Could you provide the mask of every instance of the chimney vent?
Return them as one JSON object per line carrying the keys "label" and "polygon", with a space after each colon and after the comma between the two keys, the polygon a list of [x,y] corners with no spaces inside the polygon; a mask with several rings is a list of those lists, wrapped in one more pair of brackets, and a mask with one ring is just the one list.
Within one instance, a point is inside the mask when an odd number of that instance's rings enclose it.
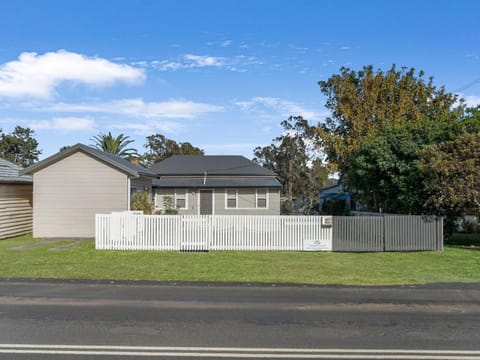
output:
{"label": "chimney vent", "polygon": [[140,158],[138,157],[130,157],[130,162],[134,165],[139,166],[140,164]]}

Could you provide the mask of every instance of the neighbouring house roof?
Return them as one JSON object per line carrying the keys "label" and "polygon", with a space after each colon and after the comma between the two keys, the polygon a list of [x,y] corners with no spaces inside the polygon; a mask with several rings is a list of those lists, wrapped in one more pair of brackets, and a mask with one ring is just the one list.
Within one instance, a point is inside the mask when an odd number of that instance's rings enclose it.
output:
{"label": "neighbouring house roof", "polygon": [[331,185],[320,189],[320,199],[326,200],[333,199],[343,200],[347,200],[351,197],[351,193],[347,192],[344,191],[341,183],[340,180],[337,184]]}
{"label": "neighbouring house roof", "polygon": [[205,172],[209,175],[264,176],[276,176],[275,173],[253,162],[242,156],[238,156],[216,155],[212,156],[192,155],[174,155],[158,163],[152,165],[151,169],[160,176],[169,175],[193,175],[191,176],[199,175],[204,176]]}
{"label": "neighbouring house roof", "polygon": [[133,164],[129,161],[119,156],[101,151],[95,148],[79,143],[70,147],[51,156],[21,171],[21,174],[30,175],[63,159],[77,152],[82,152],[91,156],[102,162],[115,168],[122,172],[134,177],[144,176],[151,177],[158,177],[152,170],[139,166]]}
{"label": "neighbouring house roof", "polygon": [[206,176],[208,177],[185,177],[181,178],[177,177],[163,177],[159,179],[154,179],[152,182],[152,186],[158,188],[197,188],[201,187],[208,188],[222,188],[226,187],[233,188],[269,187],[272,188],[282,187],[279,181],[273,177],[240,177],[224,178],[212,177]]}
{"label": "neighbouring house roof", "polygon": [[323,192],[337,188],[341,190],[343,189],[342,185],[339,181],[337,184],[330,185],[319,189],[320,192]]}
{"label": "neighbouring house roof", "polygon": [[20,175],[22,168],[19,166],[9,161],[0,158],[0,183],[24,183],[28,184],[32,183],[32,177],[27,175]]}

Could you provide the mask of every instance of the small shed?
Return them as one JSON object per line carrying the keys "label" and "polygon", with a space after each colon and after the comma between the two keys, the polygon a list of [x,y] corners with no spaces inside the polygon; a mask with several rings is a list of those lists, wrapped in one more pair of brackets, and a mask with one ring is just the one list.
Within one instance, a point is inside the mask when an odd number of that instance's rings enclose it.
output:
{"label": "small shed", "polygon": [[22,168],[15,164],[6,160],[0,158],[0,239],[23,235],[32,232],[32,177],[27,175],[18,175]]}

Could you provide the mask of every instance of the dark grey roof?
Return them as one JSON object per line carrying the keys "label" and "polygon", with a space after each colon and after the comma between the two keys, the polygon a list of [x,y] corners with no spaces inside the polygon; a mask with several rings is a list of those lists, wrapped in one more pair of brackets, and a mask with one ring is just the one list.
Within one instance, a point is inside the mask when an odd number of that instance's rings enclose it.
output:
{"label": "dark grey roof", "polygon": [[227,178],[211,177],[207,176],[205,180],[203,177],[163,177],[159,179],[155,179],[151,182],[153,187],[162,188],[219,188],[230,187],[234,188],[251,187],[281,187],[281,184],[273,177],[233,177]]}
{"label": "dark grey roof", "polygon": [[79,151],[81,151],[92,156],[105,163],[123,172],[136,177],[141,176],[156,177],[155,173],[149,169],[139,166],[134,165],[129,161],[119,156],[101,151],[95,148],[81,144],[76,144],[31,166],[25,169],[20,173],[25,174],[32,174]]}
{"label": "dark grey roof", "polygon": [[32,183],[32,177],[27,175],[21,175],[19,174],[22,169],[21,167],[9,161],[0,158],[0,183]]}
{"label": "dark grey roof", "polygon": [[161,176],[166,175],[204,175],[205,173],[215,175],[243,175],[247,176],[251,175],[258,176],[275,176],[276,174],[269,170],[253,162],[242,156],[221,156],[217,155],[213,156],[189,155],[174,155],[161,162],[155,164],[150,168]]}

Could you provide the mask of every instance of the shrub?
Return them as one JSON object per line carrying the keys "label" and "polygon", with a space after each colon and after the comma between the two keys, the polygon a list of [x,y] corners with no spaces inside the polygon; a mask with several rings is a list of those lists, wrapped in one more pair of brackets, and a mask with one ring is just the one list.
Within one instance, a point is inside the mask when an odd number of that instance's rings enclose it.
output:
{"label": "shrub", "polygon": [[465,219],[462,224],[463,230],[465,233],[474,234],[480,233],[480,225],[478,221],[474,219]]}
{"label": "shrub", "polygon": [[347,207],[346,201],[345,200],[335,199],[329,199],[325,200],[323,204],[322,203],[321,213],[325,215],[344,216],[348,216],[350,215],[350,211]]}
{"label": "shrub", "polygon": [[152,214],[152,204],[148,192],[137,192],[132,195],[131,202],[131,208],[132,210],[143,211],[144,214],[148,215]]}

